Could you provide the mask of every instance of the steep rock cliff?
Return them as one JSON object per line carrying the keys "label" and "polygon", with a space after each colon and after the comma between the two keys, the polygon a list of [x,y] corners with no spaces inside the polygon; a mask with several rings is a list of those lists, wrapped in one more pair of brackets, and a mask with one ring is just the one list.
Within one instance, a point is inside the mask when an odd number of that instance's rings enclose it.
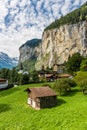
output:
{"label": "steep rock cliff", "polygon": [[28,41],[19,48],[20,55],[19,60],[19,64],[22,63],[23,63],[24,67],[24,68],[33,69],[37,59],[38,61],[40,56],[41,58],[41,43],[42,43],[41,39],[33,39]]}
{"label": "steep rock cliff", "polygon": [[82,55],[87,55],[87,23],[85,20],[84,22],[80,22],[76,24],[60,26],[60,27],[55,29],[49,30],[43,32],[42,41],[42,54],[40,54],[35,65],[36,69],[40,69],[40,67],[44,64],[45,67],[49,66],[50,68],[55,62],[59,64],[61,64],[68,60],[69,55],[71,55],[76,52],[78,52]]}

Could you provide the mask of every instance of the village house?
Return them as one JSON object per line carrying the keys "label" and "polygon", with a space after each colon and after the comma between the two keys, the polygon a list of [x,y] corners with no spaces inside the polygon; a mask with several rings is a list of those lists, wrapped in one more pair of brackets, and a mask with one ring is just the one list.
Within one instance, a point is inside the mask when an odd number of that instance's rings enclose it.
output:
{"label": "village house", "polygon": [[28,104],[31,106],[36,109],[47,108],[55,106],[57,102],[57,95],[50,87],[46,86],[42,87],[40,87],[28,88]]}
{"label": "village house", "polygon": [[51,74],[53,73],[49,74],[45,74],[45,77],[46,81],[53,81],[57,79],[57,75],[55,74]]}
{"label": "village house", "polygon": [[0,90],[3,89],[7,88],[8,86],[8,80],[4,79],[0,79]]}
{"label": "village house", "polygon": [[46,71],[42,70],[40,72],[39,70],[38,76],[40,81],[43,81],[41,80],[45,79],[45,72]]}
{"label": "village house", "polygon": [[53,72],[59,73],[63,73],[64,71],[64,65],[62,64],[54,64],[53,67]]}

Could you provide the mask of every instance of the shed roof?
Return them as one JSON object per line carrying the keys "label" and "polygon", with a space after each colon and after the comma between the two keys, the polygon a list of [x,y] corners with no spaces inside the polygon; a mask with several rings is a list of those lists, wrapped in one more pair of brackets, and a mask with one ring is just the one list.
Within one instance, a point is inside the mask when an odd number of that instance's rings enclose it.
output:
{"label": "shed roof", "polygon": [[64,73],[63,74],[59,74],[58,77],[70,77],[72,75]]}
{"label": "shed roof", "polygon": [[0,78],[0,81],[6,81],[6,79]]}
{"label": "shed roof", "polygon": [[46,79],[47,78],[49,78],[55,75],[53,74],[45,74]]}
{"label": "shed roof", "polygon": [[29,88],[30,93],[31,91],[32,97],[32,98],[41,97],[52,96],[56,96],[57,95],[52,89],[47,86],[43,86],[45,87],[41,87]]}

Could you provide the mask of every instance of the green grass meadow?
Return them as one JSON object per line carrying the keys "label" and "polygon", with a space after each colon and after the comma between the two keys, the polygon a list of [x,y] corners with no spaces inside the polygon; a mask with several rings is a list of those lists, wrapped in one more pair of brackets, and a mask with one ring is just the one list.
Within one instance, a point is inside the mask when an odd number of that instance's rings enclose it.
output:
{"label": "green grass meadow", "polygon": [[35,110],[27,105],[27,98],[28,96],[26,92],[23,91],[28,87],[42,86],[42,84],[32,84],[30,85],[26,85],[13,88],[3,91],[0,92],[0,130],[87,130],[87,95],[83,95],[83,93],[78,90],[78,87],[72,89],[74,90],[67,96],[58,96],[58,102],[56,107],[51,108],[47,109]]}

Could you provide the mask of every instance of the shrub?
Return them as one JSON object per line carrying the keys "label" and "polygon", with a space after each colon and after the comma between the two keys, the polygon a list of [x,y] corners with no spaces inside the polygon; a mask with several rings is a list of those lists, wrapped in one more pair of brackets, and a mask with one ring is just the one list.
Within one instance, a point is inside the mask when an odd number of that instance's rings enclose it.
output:
{"label": "shrub", "polygon": [[72,79],[67,79],[65,80],[69,83],[70,87],[76,87],[77,86],[76,82]]}
{"label": "shrub", "polygon": [[69,91],[71,90],[70,85],[67,79],[59,79],[57,80],[56,80],[53,87],[59,94],[59,95],[64,94],[65,94]]}
{"label": "shrub", "polygon": [[75,81],[71,79],[63,78],[65,79],[60,79],[56,80],[53,87],[59,94],[60,95],[65,94],[69,94],[67,92],[71,91],[71,87],[75,87],[76,85]]}
{"label": "shrub", "polygon": [[87,79],[85,79],[81,81],[80,80],[79,84],[81,91],[82,89],[83,94],[87,93]]}

